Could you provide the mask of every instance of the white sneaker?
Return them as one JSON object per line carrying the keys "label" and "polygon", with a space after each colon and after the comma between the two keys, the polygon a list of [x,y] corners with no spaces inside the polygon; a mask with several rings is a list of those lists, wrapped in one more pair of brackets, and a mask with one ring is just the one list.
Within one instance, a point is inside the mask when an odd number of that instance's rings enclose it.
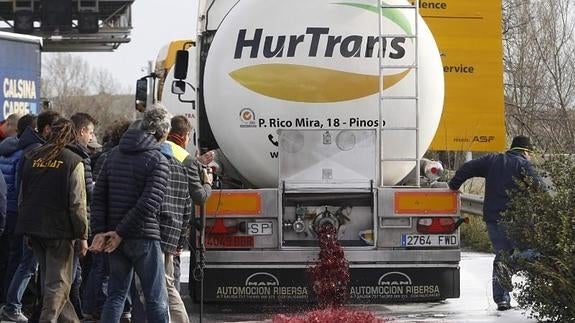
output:
{"label": "white sneaker", "polygon": [[14,312],[16,313],[11,313],[4,308],[3,308],[1,312],[0,313],[0,317],[2,320],[21,323],[19,322],[28,322],[28,318],[20,311]]}

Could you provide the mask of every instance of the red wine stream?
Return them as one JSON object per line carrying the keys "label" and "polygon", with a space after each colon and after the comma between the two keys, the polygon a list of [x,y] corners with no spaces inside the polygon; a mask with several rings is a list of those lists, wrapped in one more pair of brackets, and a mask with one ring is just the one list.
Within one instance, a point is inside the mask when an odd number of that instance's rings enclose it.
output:
{"label": "red wine stream", "polygon": [[377,318],[370,312],[350,310],[342,307],[348,296],[348,286],[350,279],[349,264],[344,255],[343,249],[337,240],[337,231],[335,227],[328,224],[320,226],[317,231],[320,250],[318,262],[308,269],[312,283],[312,287],[319,305],[319,309],[299,315],[276,315],[272,320],[273,323],[305,323],[318,322],[359,323],[384,322],[384,320]]}

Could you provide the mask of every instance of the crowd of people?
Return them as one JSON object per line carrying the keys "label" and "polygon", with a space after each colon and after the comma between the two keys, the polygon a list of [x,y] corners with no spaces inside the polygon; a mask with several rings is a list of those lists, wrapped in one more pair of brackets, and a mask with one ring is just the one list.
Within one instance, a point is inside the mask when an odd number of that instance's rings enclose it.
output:
{"label": "crowd of people", "polygon": [[[170,117],[166,110],[159,105],[148,109],[139,121],[119,120],[105,129],[100,146],[94,134],[99,122],[89,114],[79,112],[67,118],[50,109],[36,115],[10,115],[0,125],[0,263],[0,320],[19,322],[71,322],[90,321],[113,322],[127,321],[140,322],[190,322],[179,291],[179,257],[187,242],[188,231],[194,214],[194,204],[203,204],[211,193],[212,175],[203,167],[213,161],[213,151],[200,156],[191,155],[185,149],[190,139],[191,124],[185,116]],[[25,314],[23,308],[23,298],[33,277],[38,279],[37,287]]]}

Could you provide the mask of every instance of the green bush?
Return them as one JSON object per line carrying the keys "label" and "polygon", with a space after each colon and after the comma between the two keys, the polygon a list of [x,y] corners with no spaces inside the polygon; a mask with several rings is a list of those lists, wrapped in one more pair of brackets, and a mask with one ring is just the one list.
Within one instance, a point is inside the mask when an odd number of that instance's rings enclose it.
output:
{"label": "green bush", "polygon": [[540,320],[550,320],[558,322],[575,322],[575,182],[575,163],[570,159],[564,156],[555,156],[550,158],[541,165],[541,169],[544,176],[552,181],[549,192],[538,190],[531,179],[521,184],[523,190],[511,193],[511,201],[508,209],[504,215],[504,221],[510,237],[516,242],[519,249],[525,249],[530,248],[536,250],[541,256],[533,260],[527,260],[519,261],[516,268],[524,279],[517,286],[516,298],[521,308],[532,311],[532,315]]}
{"label": "green bush", "polygon": [[[462,216],[469,218],[469,223],[464,224],[460,227],[461,243],[462,248],[473,251],[486,252],[492,252],[491,244],[487,232],[486,226],[481,216],[469,214],[462,214]],[[461,191],[470,194],[483,197],[485,189],[485,179],[476,177],[466,181],[461,187]]]}
{"label": "green bush", "polygon": [[468,214],[462,214],[462,216],[469,218],[469,223],[465,224],[465,223],[460,226],[461,241],[461,245],[463,249],[475,251],[486,252],[492,252],[491,244],[488,237],[487,232],[486,226],[481,216],[477,216]]}

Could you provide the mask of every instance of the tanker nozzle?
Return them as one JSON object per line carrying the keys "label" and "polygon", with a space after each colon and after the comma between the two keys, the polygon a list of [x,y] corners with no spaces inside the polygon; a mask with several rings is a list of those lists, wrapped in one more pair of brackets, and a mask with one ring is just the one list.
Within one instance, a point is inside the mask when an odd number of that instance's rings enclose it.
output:
{"label": "tanker nozzle", "polygon": [[298,217],[294,223],[293,224],[293,228],[294,232],[299,233],[301,233],[305,231],[305,224],[301,217]]}
{"label": "tanker nozzle", "polygon": [[334,214],[328,210],[327,205],[324,211],[316,215],[312,222],[312,229],[317,235],[321,229],[326,226],[330,226],[334,228],[337,233],[340,226],[340,223],[338,219],[335,214]]}

